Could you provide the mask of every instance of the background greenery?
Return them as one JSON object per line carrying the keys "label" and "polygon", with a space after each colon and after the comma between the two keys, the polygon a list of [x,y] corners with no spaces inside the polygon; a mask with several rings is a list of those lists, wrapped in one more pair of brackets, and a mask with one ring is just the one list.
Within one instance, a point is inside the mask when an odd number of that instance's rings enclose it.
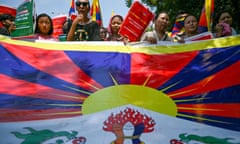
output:
{"label": "background greenery", "polygon": [[[169,13],[170,19],[170,25],[169,30],[171,30],[175,20],[175,18],[179,10],[183,10],[186,11],[191,14],[196,16],[199,20],[201,12],[201,11],[203,7],[205,0],[142,0],[140,1],[151,8],[151,9],[155,14],[161,11],[166,11]],[[215,0],[214,15],[215,18],[216,16],[216,14],[220,11],[224,9],[227,9],[231,11],[233,15],[233,27],[238,31],[238,35],[240,31],[240,0]],[[132,3],[135,0],[125,0],[127,7],[130,7]],[[214,26],[216,21],[214,20],[213,26]]]}

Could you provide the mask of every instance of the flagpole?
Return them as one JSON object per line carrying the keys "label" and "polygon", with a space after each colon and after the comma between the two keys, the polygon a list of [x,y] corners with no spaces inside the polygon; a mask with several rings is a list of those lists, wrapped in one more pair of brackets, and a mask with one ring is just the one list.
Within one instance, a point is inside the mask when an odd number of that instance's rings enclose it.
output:
{"label": "flagpole", "polygon": [[99,25],[100,26],[104,25],[102,23],[102,17],[100,4],[99,0],[93,0],[90,12],[90,14],[92,21],[96,21]]}

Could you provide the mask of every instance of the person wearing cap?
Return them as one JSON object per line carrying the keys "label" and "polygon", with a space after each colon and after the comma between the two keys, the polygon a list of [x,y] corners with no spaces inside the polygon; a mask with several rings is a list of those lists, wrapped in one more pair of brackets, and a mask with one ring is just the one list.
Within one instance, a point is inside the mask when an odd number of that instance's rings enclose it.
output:
{"label": "person wearing cap", "polygon": [[1,14],[0,17],[0,34],[3,35],[10,36],[11,32],[15,30],[16,30],[16,26],[14,21],[15,19],[16,18],[9,14]]}

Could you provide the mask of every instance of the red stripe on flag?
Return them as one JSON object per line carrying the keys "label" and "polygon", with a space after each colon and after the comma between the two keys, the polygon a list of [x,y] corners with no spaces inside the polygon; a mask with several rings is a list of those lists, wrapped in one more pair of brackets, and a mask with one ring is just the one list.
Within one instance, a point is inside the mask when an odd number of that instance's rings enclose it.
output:
{"label": "red stripe on flag", "polygon": [[192,113],[197,115],[201,115],[218,116],[225,117],[236,118],[240,118],[240,109],[236,110],[232,110],[232,108],[236,108],[239,107],[239,104],[228,103],[226,104],[220,103],[222,104],[207,104],[203,103],[205,104],[177,104],[179,114],[180,113],[182,112],[187,113]]}
{"label": "red stripe on flag", "polygon": [[55,109],[37,110],[30,110],[12,109],[8,109],[2,108],[4,109],[0,109],[0,122],[11,122],[24,121],[41,120],[48,119],[65,118],[70,117],[83,115],[81,114],[81,110],[80,108],[72,109]]}
{"label": "red stripe on flag", "polygon": [[52,75],[58,78],[74,84],[78,86],[94,92],[98,89],[102,89],[102,86],[92,79],[87,75],[76,65],[72,61],[64,52],[65,51],[55,50],[46,50],[27,46],[23,46],[11,44],[3,43],[3,46],[9,51],[17,57],[21,59],[30,65],[42,71]]}
{"label": "red stripe on flag", "polygon": [[135,84],[142,85],[147,81],[146,85],[155,88],[157,88],[170,79],[175,75],[191,61],[198,53],[198,51],[193,51],[195,52],[190,52],[174,54],[154,55],[149,55],[134,53],[132,54],[131,69],[131,84]]}
{"label": "red stripe on flag", "polygon": [[55,100],[62,100],[79,102],[84,100],[85,98],[85,96],[78,94],[68,92],[60,90],[54,89],[53,88],[37,84],[38,83],[33,83],[22,80],[16,79],[0,74],[1,83],[4,83],[4,85],[1,85],[0,89],[0,93],[3,94],[19,96],[25,96],[33,98],[41,98]]}
{"label": "red stripe on flag", "polygon": [[[240,71],[239,73],[240,62],[236,62],[236,63],[226,68],[221,71],[206,78],[196,83],[178,90],[169,93],[167,94],[173,98],[177,98],[196,95],[199,94],[205,93],[216,90],[224,88],[229,87],[240,84],[240,78],[236,79],[239,75]],[[171,96],[172,95],[174,96]]]}

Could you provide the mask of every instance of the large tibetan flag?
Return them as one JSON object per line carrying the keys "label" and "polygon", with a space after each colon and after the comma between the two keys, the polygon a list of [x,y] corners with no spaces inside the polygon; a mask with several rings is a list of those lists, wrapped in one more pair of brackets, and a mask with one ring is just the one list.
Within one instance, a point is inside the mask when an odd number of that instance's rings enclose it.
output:
{"label": "large tibetan flag", "polygon": [[10,39],[0,36],[0,129],[1,144],[103,144],[139,144],[143,143],[150,144],[188,144],[192,143],[217,144],[240,144],[240,77],[240,35],[223,38],[191,42],[183,44],[172,44],[146,45],[138,44],[125,46],[122,42],[39,42],[30,42]]}
{"label": "large tibetan flag", "polygon": [[213,20],[214,6],[214,0],[205,0],[204,6],[202,10],[201,16],[200,17],[198,30],[200,33],[204,32],[211,31],[212,24]]}
{"label": "large tibetan flag", "polygon": [[68,15],[70,19],[71,17],[71,20],[74,20],[76,16],[75,9],[75,5],[74,0],[71,0],[69,12]]}
{"label": "large tibetan flag", "polygon": [[99,25],[100,26],[102,26],[103,22],[102,24],[102,18],[100,5],[99,0],[93,0],[92,5],[90,12],[90,14],[92,18],[92,20],[97,22]]}

